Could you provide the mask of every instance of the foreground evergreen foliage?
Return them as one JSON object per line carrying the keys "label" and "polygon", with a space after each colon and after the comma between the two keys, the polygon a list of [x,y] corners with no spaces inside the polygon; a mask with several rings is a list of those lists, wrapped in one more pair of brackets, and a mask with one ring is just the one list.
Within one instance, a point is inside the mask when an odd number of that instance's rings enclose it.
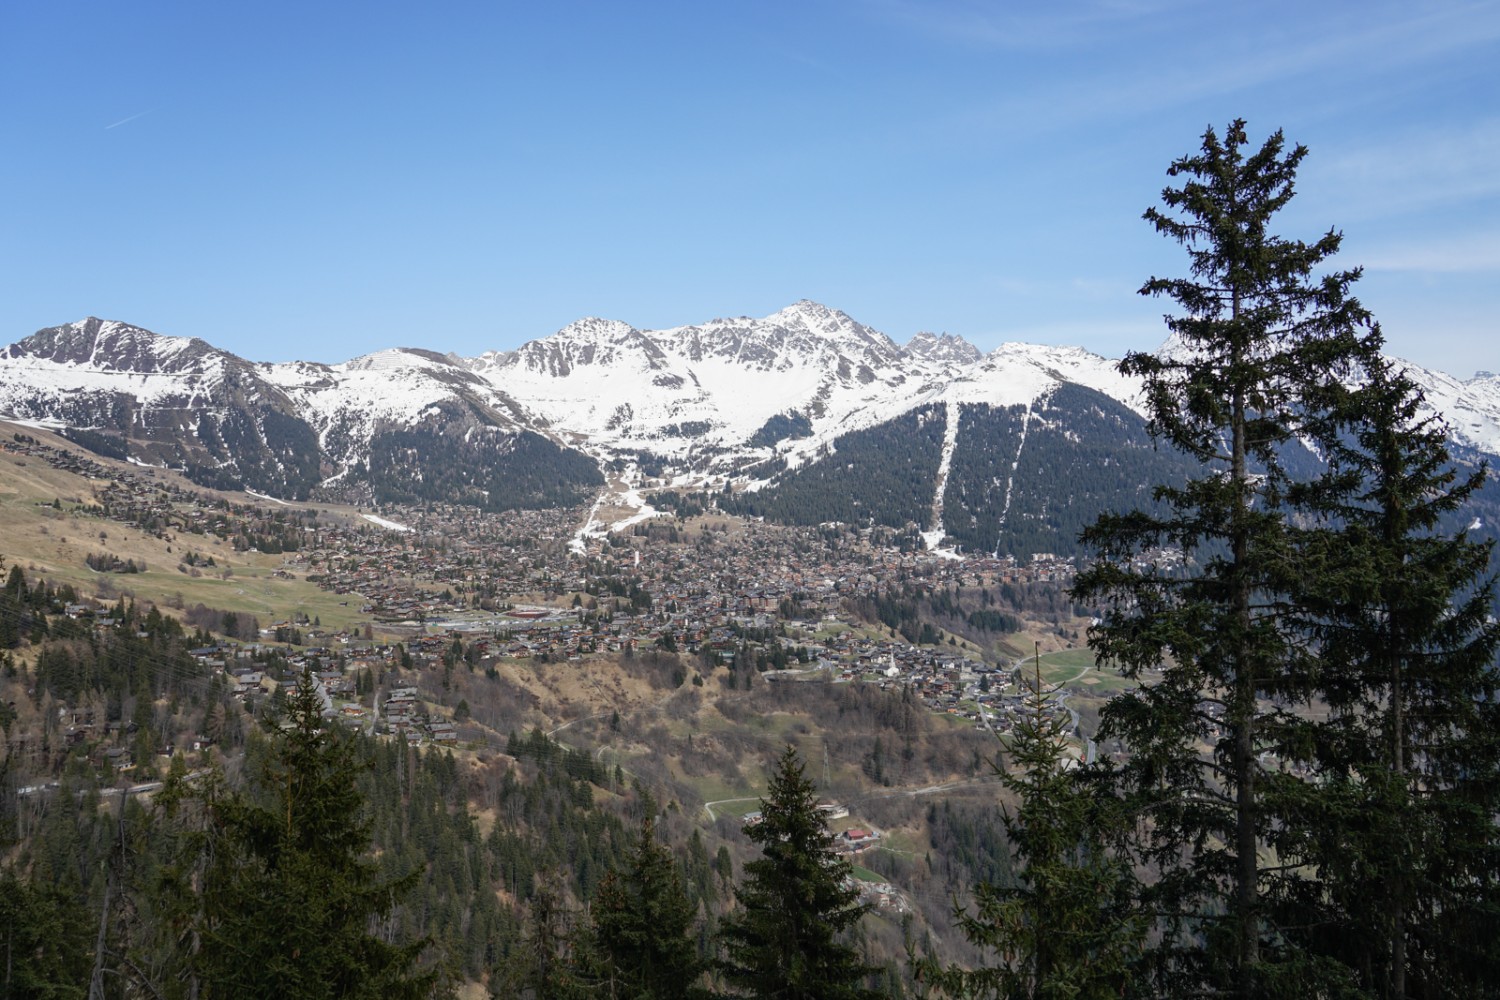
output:
{"label": "foreground evergreen foliage", "polygon": [[735,892],[739,907],[724,920],[720,932],[726,953],[721,971],[727,983],[750,997],[781,1000],[871,1000],[881,995],[863,984],[881,970],[862,964],[857,950],[845,937],[869,908],[857,903],[859,892],[852,882],[850,864],[833,852],[833,840],[818,810],[813,787],[794,748],[788,747],[782,754],[763,801],[760,820],[745,829],[765,855],[745,865],[745,876]]}
{"label": "foreground evergreen foliage", "polygon": [[708,965],[699,955],[695,938],[696,908],[687,896],[680,873],[669,851],[657,841],[651,817],[644,819],[638,839],[624,866],[607,874],[590,907],[590,921],[575,948],[576,980],[587,993],[631,1000],[706,1000],[711,994],[700,982]]}
{"label": "foreground evergreen foliage", "polygon": [[1003,784],[1017,796],[1019,807],[1004,814],[1003,822],[1017,866],[1017,877],[1005,883],[986,881],[974,886],[972,910],[958,909],[957,924],[969,941],[984,948],[998,963],[977,969],[945,966],[927,955],[916,963],[918,977],[935,995],[1000,1000],[1104,1000],[1126,994],[1145,941],[1148,923],[1132,909],[1132,894],[1138,887],[1130,867],[1110,851],[1105,832],[1120,829],[1117,801],[1093,788],[1108,772],[1081,777],[1069,750],[1067,715],[1047,712],[1038,659],[1030,690],[1028,712],[1012,729],[1010,768],[996,764]]}
{"label": "foreground evergreen foliage", "polygon": [[1198,466],[1185,482],[1162,481],[1149,508],[1102,516],[1082,537],[1098,558],[1075,582],[1074,598],[1102,608],[1089,644],[1139,685],[1105,707],[1099,741],[1122,749],[1118,760],[1066,771],[1059,763],[1063,728],[1035,712],[1016,732],[1009,785],[1021,804],[1006,820],[1016,864],[1014,885],[981,884],[961,924],[970,940],[995,954],[991,968],[951,969],[925,958],[916,967],[930,991],[964,997],[1190,996],[1404,998],[1497,996],[1500,954],[1493,931],[1500,913],[1500,624],[1493,619],[1492,548],[1453,530],[1484,483],[1486,470],[1457,471],[1441,423],[1420,417],[1422,401],[1409,380],[1381,356],[1381,333],[1349,291],[1358,271],[1314,272],[1340,245],[1336,231],[1310,245],[1273,235],[1269,223],[1291,197],[1302,146],[1287,152],[1279,132],[1250,154],[1242,121],[1169,169],[1183,179],[1145,218],[1189,250],[1190,277],[1150,280],[1141,291],[1177,301],[1171,350],[1127,356],[1120,369],[1144,380],[1153,436]]}
{"label": "foreground evergreen foliage", "polygon": [[1440,525],[1481,487],[1484,469],[1460,476],[1450,461],[1441,424],[1419,416],[1420,398],[1409,381],[1388,362],[1374,354],[1365,360],[1365,382],[1354,390],[1333,386],[1321,406],[1333,475],[1300,491],[1302,505],[1324,514],[1332,526],[1314,533],[1302,549],[1304,588],[1295,595],[1318,646],[1328,720],[1306,726],[1322,788],[1299,850],[1316,867],[1326,893],[1320,922],[1294,916],[1310,951],[1329,954],[1354,972],[1360,988],[1375,996],[1483,996],[1500,982],[1500,947],[1493,932],[1500,914],[1500,845],[1495,830],[1500,803],[1500,680],[1495,667],[1500,627],[1492,618],[1491,545],[1439,533]]}
{"label": "foreground evergreen foliage", "polygon": [[[1127,748],[1115,788],[1140,823],[1119,841],[1120,856],[1150,875],[1138,898],[1159,934],[1134,988],[1159,994],[1407,996],[1418,981],[1422,995],[1460,996],[1493,979],[1493,948],[1471,929],[1495,907],[1495,817],[1500,798],[1494,754],[1495,636],[1487,548],[1433,532],[1480,485],[1482,472],[1460,479],[1451,467],[1440,427],[1420,422],[1412,387],[1379,358],[1380,333],[1349,291],[1358,271],[1314,272],[1340,245],[1335,231],[1308,245],[1273,235],[1269,221],[1289,201],[1303,147],[1286,152],[1279,132],[1248,156],[1243,122],[1234,122],[1222,139],[1207,131],[1201,153],[1176,161],[1169,173],[1187,178],[1146,218],[1190,251],[1191,277],[1150,280],[1142,292],[1174,298],[1183,313],[1166,320],[1179,346],[1165,355],[1129,355],[1120,367],[1145,379],[1153,433],[1203,465],[1186,486],[1157,488],[1164,512],[1109,515],[1084,534],[1101,558],[1077,582],[1077,597],[1104,605],[1093,648],[1143,685],[1106,708],[1101,735]],[[1311,476],[1285,460],[1298,439],[1313,442],[1328,462]],[[1180,568],[1159,556],[1180,552]]]}
{"label": "foreground evergreen foliage", "polygon": [[197,957],[203,997],[426,997],[435,989],[436,971],[416,969],[425,941],[394,942],[371,932],[415,883],[416,872],[387,880],[369,855],[370,830],[355,779],[359,765],[351,738],[323,726],[320,701],[307,672],[290,698],[285,730],[274,733],[271,748],[249,792],[214,795],[208,801],[208,838],[212,848],[202,879],[203,903]]}

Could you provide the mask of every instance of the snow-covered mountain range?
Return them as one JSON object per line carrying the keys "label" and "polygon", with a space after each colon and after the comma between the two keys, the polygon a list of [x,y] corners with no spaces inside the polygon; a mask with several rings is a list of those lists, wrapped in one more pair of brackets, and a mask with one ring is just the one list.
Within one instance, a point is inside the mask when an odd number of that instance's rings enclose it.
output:
{"label": "snow-covered mountain range", "polygon": [[[39,332],[0,351],[0,416],[64,427],[79,443],[144,464],[176,466],[207,486],[242,486],[286,498],[456,499],[492,507],[587,501],[610,476],[634,488],[651,479],[680,484],[739,482],[774,507],[773,495],[846,491],[845,477],[832,474],[840,458],[897,448],[921,452],[901,476],[927,480],[921,511],[914,497],[893,507],[859,488],[882,477],[849,467],[856,516],[913,521],[939,538],[945,533],[983,547],[1011,517],[1026,518],[1025,452],[1053,432],[1064,442],[1128,454],[1142,442],[1138,385],[1117,373],[1115,362],[1076,348],[1007,344],[985,355],[961,338],[920,333],[904,346],[835,309],[804,300],[767,317],[722,319],[664,330],[639,330],[616,320],[584,319],[514,350],[466,358],[415,348],[388,349],[335,365],[250,362],[196,339],[160,336],[127,324],[92,318]],[[1483,454],[1500,455],[1500,378],[1485,374],[1468,380],[1408,365],[1433,407],[1446,416],[1456,444]],[[1085,440],[1083,429],[1102,419],[1114,428],[1111,440]],[[843,509],[839,502],[802,503],[806,518]]]}

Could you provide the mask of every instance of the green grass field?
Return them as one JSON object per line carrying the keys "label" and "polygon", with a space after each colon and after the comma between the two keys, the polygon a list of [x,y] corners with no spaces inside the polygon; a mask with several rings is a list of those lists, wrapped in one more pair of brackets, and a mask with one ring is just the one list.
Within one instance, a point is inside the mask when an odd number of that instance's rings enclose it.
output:
{"label": "green grass field", "polygon": [[[1041,658],[1041,672],[1044,682],[1051,685],[1064,685],[1070,688],[1078,688],[1101,693],[1113,693],[1130,689],[1136,686],[1134,682],[1126,680],[1110,669],[1097,669],[1093,651],[1086,649],[1066,649],[1043,654]],[[1021,666],[1024,673],[1033,668],[1028,661]]]}
{"label": "green grass field", "polygon": [[1085,648],[1060,650],[1043,654],[1041,658],[1044,672],[1050,667],[1066,669],[1076,673],[1078,669],[1095,666],[1095,657],[1091,650]]}

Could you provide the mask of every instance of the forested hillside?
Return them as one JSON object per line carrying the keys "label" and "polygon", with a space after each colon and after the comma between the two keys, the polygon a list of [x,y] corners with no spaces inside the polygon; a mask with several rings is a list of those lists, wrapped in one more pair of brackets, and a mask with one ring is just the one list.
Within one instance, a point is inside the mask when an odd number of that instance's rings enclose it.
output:
{"label": "forested hillside", "polygon": [[850,432],[835,439],[828,453],[805,466],[777,477],[772,487],[760,492],[744,492],[720,499],[720,505],[731,512],[763,517],[782,523],[812,525],[835,520],[855,524],[872,523],[900,527],[908,523],[925,524],[930,514],[933,488],[942,451],[944,420],[942,407],[929,404],[876,427]]}
{"label": "forested hillside", "polygon": [[1181,482],[1189,467],[1180,456],[1156,447],[1138,416],[1117,402],[1093,390],[1068,383],[1031,407],[962,406],[959,433],[944,497],[944,530],[967,550],[1028,557],[1041,551],[1069,557],[1078,554],[1080,532],[1104,511],[1133,506],[1149,506],[1152,484]]}
{"label": "forested hillside", "polygon": [[[757,855],[735,816],[705,817],[692,788],[714,772],[758,783],[786,742],[756,734],[755,719],[783,719],[793,742],[811,730],[838,742],[838,771],[873,776],[876,787],[927,784],[957,774],[983,778],[989,771],[979,735],[939,724],[910,694],[863,686],[734,682],[735,668],[652,653],[638,665],[679,707],[670,719],[704,711],[701,671],[727,692],[748,687],[722,703],[721,731],[674,736],[652,717],[599,719],[559,742],[538,728],[452,747],[417,747],[321,716],[311,666],[297,683],[284,646],[255,654],[256,674],[294,680],[251,692],[204,656],[241,627],[233,613],[195,614],[213,633],[127,600],[106,607],[11,568],[0,601],[0,718],[8,741],[0,768],[0,943],[15,955],[2,982],[15,996],[46,988],[81,997],[98,969],[107,995],[218,996],[252,973],[205,949],[227,934],[248,954],[268,955],[286,940],[287,907],[308,906],[297,868],[284,868],[265,838],[293,836],[270,818],[306,807],[309,823],[336,822],[341,853],[318,862],[379,929],[372,943],[331,923],[294,963],[258,960],[292,994],[303,995],[311,969],[333,982],[363,982],[346,960],[372,947],[369,981],[424,993],[484,983],[496,996],[530,996],[554,973],[575,984],[600,981],[591,905],[639,861],[643,823],[674,859],[667,871],[684,900],[683,947],[703,969],[720,955],[719,920],[733,909],[744,865]],[[1008,870],[1003,842],[984,835],[987,811],[958,793],[937,808],[871,800],[862,811],[885,828],[920,831],[926,858],[868,856],[863,863],[911,893],[912,910],[862,917],[852,941],[886,996],[904,991],[903,928],[914,925],[949,954],[948,899],[979,876]],[[459,643],[450,662],[355,675],[357,690],[417,688],[486,720],[515,715],[500,704],[523,696],[489,669],[479,673]],[[286,799],[285,780],[314,765],[349,785],[322,807]],[[657,766],[603,755],[598,748],[623,740],[655,747]],[[786,662],[751,660],[742,671],[756,675]],[[302,917],[310,930],[331,915]]]}

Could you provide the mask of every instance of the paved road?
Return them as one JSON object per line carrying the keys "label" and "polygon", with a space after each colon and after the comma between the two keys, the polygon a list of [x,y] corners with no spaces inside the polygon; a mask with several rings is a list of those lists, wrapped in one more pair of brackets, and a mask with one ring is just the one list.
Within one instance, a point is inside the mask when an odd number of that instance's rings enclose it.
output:
{"label": "paved road", "polygon": [[735,798],[710,802],[706,802],[704,807],[709,816],[710,822],[715,822],[717,817],[712,807],[731,803],[751,801],[760,801],[762,796],[748,796],[750,797]]}

